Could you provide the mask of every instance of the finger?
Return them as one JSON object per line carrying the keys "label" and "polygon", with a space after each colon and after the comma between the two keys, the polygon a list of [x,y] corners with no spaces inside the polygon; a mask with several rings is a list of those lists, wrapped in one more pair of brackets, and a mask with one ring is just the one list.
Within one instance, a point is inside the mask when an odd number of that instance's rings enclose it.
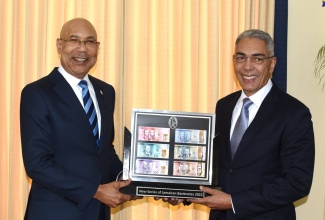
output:
{"label": "finger", "polygon": [[181,204],[183,201],[182,199],[178,199],[177,201],[177,205]]}
{"label": "finger", "polygon": [[174,206],[175,205],[179,205],[185,200],[181,199],[177,199],[179,200],[173,201]]}
{"label": "finger", "polygon": [[120,197],[120,204],[126,201],[130,201],[132,199],[131,195],[126,194],[122,193],[119,192],[121,196]]}
{"label": "finger", "polygon": [[205,204],[206,203],[206,199],[204,198],[200,198],[196,199],[187,199],[188,202],[200,204]]}

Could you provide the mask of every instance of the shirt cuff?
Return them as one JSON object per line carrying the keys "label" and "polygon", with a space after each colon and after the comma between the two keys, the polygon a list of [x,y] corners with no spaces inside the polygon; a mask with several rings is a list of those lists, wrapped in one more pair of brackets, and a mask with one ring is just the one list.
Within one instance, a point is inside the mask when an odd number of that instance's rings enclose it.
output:
{"label": "shirt cuff", "polygon": [[232,209],[234,213],[235,214],[236,214],[235,211],[232,200],[232,197],[231,200]]}

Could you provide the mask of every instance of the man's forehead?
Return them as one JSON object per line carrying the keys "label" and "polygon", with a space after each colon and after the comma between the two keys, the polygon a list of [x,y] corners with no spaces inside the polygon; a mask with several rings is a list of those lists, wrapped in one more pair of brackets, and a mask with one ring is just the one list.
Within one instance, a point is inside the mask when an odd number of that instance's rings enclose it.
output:
{"label": "man's forehead", "polygon": [[95,29],[91,23],[86,20],[72,20],[74,21],[67,22],[63,27],[60,33],[66,37],[73,37],[71,36],[78,37],[89,38],[94,37],[92,38],[97,38],[97,34]]}
{"label": "man's forehead", "polygon": [[69,29],[65,34],[65,36],[69,37],[84,38],[97,38],[96,35],[96,33],[87,29],[79,28],[80,29],[76,28],[72,28],[74,29]]}
{"label": "man's forehead", "polygon": [[265,42],[265,41],[255,38],[245,38],[238,42],[238,43],[235,47],[235,52],[253,51],[257,51],[257,53],[260,51],[264,52],[267,50],[267,46]]}

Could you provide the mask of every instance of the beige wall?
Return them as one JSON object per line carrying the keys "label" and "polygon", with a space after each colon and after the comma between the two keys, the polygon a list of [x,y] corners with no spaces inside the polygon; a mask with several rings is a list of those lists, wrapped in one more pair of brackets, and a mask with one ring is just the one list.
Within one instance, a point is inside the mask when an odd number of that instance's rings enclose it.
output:
{"label": "beige wall", "polygon": [[325,89],[323,92],[313,72],[314,68],[314,61],[319,49],[325,42],[325,7],[322,7],[322,0],[289,0],[289,14],[288,37],[288,83],[287,92],[300,100],[310,108],[313,118],[316,146],[316,158],[313,185],[309,196],[295,203],[297,208],[297,220],[304,220],[309,219],[318,220],[325,220],[325,128]]}

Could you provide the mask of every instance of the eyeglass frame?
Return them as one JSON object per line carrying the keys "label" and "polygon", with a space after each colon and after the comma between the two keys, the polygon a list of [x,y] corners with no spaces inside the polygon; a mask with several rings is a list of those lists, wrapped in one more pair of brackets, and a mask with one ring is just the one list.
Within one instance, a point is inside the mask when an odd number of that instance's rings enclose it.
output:
{"label": "eyeglass frame", "polygon": [[[239,64],[247,62],[248,59],[254,58],[251,62],[252,64],[259,65],[263,64],[265,60],[270,59],[275,57],[274,55],[272,56],[266,57],[262,57],[260,56],[264,56],[266,55],[258,54],[250,56],[247,56],[243,54],[235,54],[234,53],[233,58],[235,62],[235,63],[239,63]],[[245,59],[243,61],[239,61],[235,58],[241,58]],[[260,61],[260,63],[255,61],[253,60],[255,59],[259,59]],[[241,56],[239,57],[235,57],[237,56]]]}
{"label": "eyeglass frame", "polygon": [[93,43],[94,43],[94,46],[97,46],[101,43],[99,42],[94,40],[86,39],[88,40],[83,40],[72,38],[68,39],[58,38],[58,39],[63,41],[67,43],[79,42],[77,43],[79,44],[74,47],[76,47],[80,46],[83,43],[85,47],[92,47],[92,45],[90,44],[90,45],[86,43]]}

